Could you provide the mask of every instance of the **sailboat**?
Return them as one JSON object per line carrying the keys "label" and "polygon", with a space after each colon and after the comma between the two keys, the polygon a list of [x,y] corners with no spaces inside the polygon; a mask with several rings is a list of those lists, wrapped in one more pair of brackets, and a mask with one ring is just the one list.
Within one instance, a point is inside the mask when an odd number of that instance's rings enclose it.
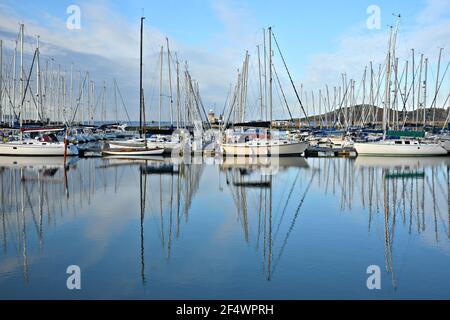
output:
{"label": "sailboat", "polygon": [[[78,155],[78,150],[76,146],[65,141],[59,141],[54,132],[62,131],[66,129],[55,129],[43,128],[27,129],[23,127],[23,113],[25,97],[26,97],[29,86],[23,88],[24,76],[23,58],[24,30],[24,25],[20,24],[20,31],[21,55],[21,63],[20,67],[21,77],[21,98],[19,119],[20,129],[18,140],[10,141],[4,141],[0,143],[0,155],[15,156],[74,156]],[[34,56],[39,63],[39,41],[34,54]],[[33,59],[29,74],[31,74],[36,59]],[[28,135],[36,135],[34,139],[23,136]],[[38,73],[37,81],[40,81],[39,71]]]}
{"label": "sailboat", "polygon": [[143,78],[143,22],[145,18],[141,16],[140,39],[140,135],[139,139],[132,139],[125,142],[119,143],[110,143],[108,149],[102,151],[102,154],[108,156],[137,156],[160,155],[164,153],[164,148],[156,147],[150,148],[146,142],[145,137],[145,110],[144,101]]}
{"label": "sailboat", "polygon": [[58,141],[59,140],[47,140],[46,136],[47,137],[51,135],[43,134],[40,138],[36,139],[24,139],[22,138],[18,141],[11,141],[3,143],[0,143],[0,155],[13,156],[78,156],[78,150],[77,146]]}
{"label": "sailboat", "polygon": [[358,155],[383,156],[439,156],[446,155],[447,151],[439,144],[433,143],[423,143],[415,139],[398,139],[394,140],[382,140],[378,142],[359,143],[355,143],[354,146],[358,154]]}
{"label": "sailboat", "polygon": [[398,19],[395,33],[390,36],[387,55],[386,58],[386,78],[385,99],[383,111],[383,138],[381,141],[373,142],[354,143],[354,147],[360,157],[361,155],[382,156],[436,156],[448,154],[447,152],[440,144],[434,143],[425,143],[417,139],[407,138],[402,137],[394,140],[390,139],[386,139],[388,117],[390,109],[391,81],[391,64],[394,59],[395,61],[395,45],[396,33],[398,29],[399,20]]}
{"label": "sailboat", "polygon": [[[237,135],[231,135],[231,137],[226,137],[225,142],[221,144],[222,151],[225,156],[294,156],[303,154],[309,145],[307,141],[302,141],[297,139],[289,138],[289,136],[275,136],[274,132],[271,130],[261,135],[257,131],[255,139],[255,134],[244,132]],[[272,30],[270,26],[268,29],[269,57],[269,103],[271,121],[270,122],[270,129],[272,129],[272,55],[272,47],[271,43],[272,35]],[[247,62],[248,57],[246,57]]]}

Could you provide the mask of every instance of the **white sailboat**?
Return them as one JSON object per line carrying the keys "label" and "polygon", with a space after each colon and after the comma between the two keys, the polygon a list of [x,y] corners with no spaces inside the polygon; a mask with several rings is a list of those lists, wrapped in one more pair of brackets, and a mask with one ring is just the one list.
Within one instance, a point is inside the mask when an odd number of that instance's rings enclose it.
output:
{"label": "white sailboat", "polygon": [[0,143],[0,155],[13,156],[64,156],[66,151],[67,156],[78,156],[78,148],[74,145],[71,144],[67,145],[67,151],[66,146],[63,142],[55,141],[57,142],[47,142],[38,140],[30,139],[25,140],[8,142],[4,143]]}
{"label": "white sailboat", "polygon": [[[21,99],[19,120],[20,124],[20,130],[19,139],[16,141],[8,141],[0,143],[0,155],[13,156],[74,156],[78,155],[78,150],[76,146],[65,141],[65,142],[58,141],[57,137],[49,132],[55,132],[65,130],[63,129],[46,129],[46,128],[27,130],[22,128],[23,107],[24,101],[27,93],[28,85],[24,90],[23,85],[23,54],[24,32],[24,25],[20,24],[20,31],[21,55],[21,64],[20,69],[22,82],[20,93]],[[24,138],[24,134],[26,134],[37,133],[41,135],[34,139],[28,138]],[[38,57],[36,61],[39,61],[39,41],[34,55]],[[38,81],[40,80],[38,72]],[[31,71],[33,67],[33,63],[31,67]]]}
{"label": "white sailboat", "polygon": [[[302,155],[309,145],[308,142],[286,137],[275,136],[271,129],[269,134],[264,134],[262,138],[258,136],[251,138],[244,132],[236,137],[226,138],[225,142],[221,144],[222,153],[226,156],[293,156]],[[272,54],[269,54],[269,91],[268,89],[269,97],[270,121],[270,125],[272,128]],[[272,30],[269,26],[268,33],[268,40],[269,48],[268,52],[272,53],[271,39],[272,41]]]}
{"label": "white sailboat", "polygon": [[[409,139],[403,138],[391,140],[392,139],[386,139],[387,121],[390,109],[391,89],[391,63],[395,58],[395,42],[391,41],[396,38],[396,34],[398,27],[398,21],[394,35],[391,34],[389,42],[386,60],[385,99],[383,111],[383,137],[382,141],[372,142],[354,143],[354,147],[358,154],[358,156],[363,156],[367,155],[374,156],[436,156],[448,154],[447,152],[440,144],[434,143],[426,143],[416,139]],[[391,50],[394,57],[391,57]]]}
{"label": "white sailboat", "polygon": [[107,149],[102,151],[102,155],[109,156],[139,156],[160,155],[164,153],[164,148],[158,147],[149,147],[145,138],[145,128],[144,130],[145,118],[144,93],[143,86],[143,56],[142,52],[143,48],[143,22],[145,18],[141,16],[140,39],[140,137],[135,139],[131,139],[127,141],[119,142],[111,142],[107,144]]}
{"label": "white sailboat", "polygon": [[[303,141],[295,141],[284,138],[280,139],[261,139],[257,138],[249,141],[234,142],[222,144],[222,150],[225,156],[233,155],[234,156],[290,156],[301,155],[308,148],[308,143]],[[239,139],[242,139],[246,136],[243,136]]]}
{"label": "white sailboat", "polygon": [[439,144],[435,143],[423,143],[415,139],[397,139],[395,140],[384,140],[377,142],[359,143],[355,143],[354,146],[358,154],[362,156],[366,155],[377,156],[439,156],[446,155],[447,151]]}

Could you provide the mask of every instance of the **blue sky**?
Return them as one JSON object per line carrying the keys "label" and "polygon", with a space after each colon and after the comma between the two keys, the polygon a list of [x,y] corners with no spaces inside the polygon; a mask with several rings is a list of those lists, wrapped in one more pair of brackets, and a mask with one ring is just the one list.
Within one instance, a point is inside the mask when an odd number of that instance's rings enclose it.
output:
{"label": "blue sky", "polygon": [[[155,70],[154,61],[160,46],[167,35],[175,51],[189,62],[192,75],[199,81],[206,104],[218,111],[225,100],[230,83],[234,81],[237,68],[241,65],[246,48],[254,58],[256,45],[262,42],[262,27],[272,26],[297,84],[302,83],[308,88],[316,90],[327,83],[331,86],[339,83],[341,73],[345,72],[357,79],[361,77],[363,68],[369,61],[382,62],[387,44],[387,26],[396,22],[391,13],[400,13],[402,16],[398,41],[398,57],[407,59],[412,46],[434,59],[440,46],[446,47],[450,34],[450,0],[424,0],[402,1],[373,0],[327,1],[323,0],[307,1],[237,1],[232,0],[150,1],[97,1],[93,4],[86,1],[20,1],[0,0],[0,37],[7,38],[16,33],[18,21],[24,21],[29,35],[40,33],[44,44],[43,55],[48,44],[48,54],[56,57],[64,63],[74,61],[82,67],[94,67],[92,73],[101,79],[121,76],[119,70],[135,70],[133,64],[138,56],[138,23],[143,8],[146,16],[146,74],[151,74]],[[81,7],[81,30],[73,31],[64,30],[64,23],[67,18],[66,7],[75,3]],[[366,11],[369,5],[377,5],[381,11],[381,30],[370,30],[365,26],[369,15]],[[136,76],[123,75],[119,85],[123,86],[130,101],[135,101],[137,95],[132,90],[136,82]],[[155,85],[154,76],[149,76],[148,85]],[[449,57],[444,50],[444,60]],[[58,53],[59,47],[64,54]],[[108,68],[112,60],[114,65]]]}

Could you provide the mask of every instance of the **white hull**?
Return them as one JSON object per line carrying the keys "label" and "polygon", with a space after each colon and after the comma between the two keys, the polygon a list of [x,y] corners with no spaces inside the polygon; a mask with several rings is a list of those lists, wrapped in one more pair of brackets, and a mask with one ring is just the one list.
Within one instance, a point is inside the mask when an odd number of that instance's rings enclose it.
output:
{"label": "white hull", "polygon": [[444,155],[448,153],[441,145],[437,144],[409,144],[411,145],[403,144],[397,144],[383,142],[363,143],[355,143],[354,147],[359,155],[366,155],[389,156],[435,156]]}
{"label": "white hull", "polygon": [[109,147],[109,149],[115,149],[132,148],[145,147],[145,143],[143,139],[130,139],[132,140],[120,141],[108,141],[107,143]]}
{"label": "white hull", "polygon": [[141,156],[156,155],[160,155],[164,153],[164,149],[163,148],[153,149],[142,149],[138,148],[140,149],[120,149],[114,150],[116,149],[108,150],[104,150],[101,154],[108,156],[127,156],[125,157],[132,156]]}
{"label": "white hull", "polygon": [[281,140],[282,141],[264,141],[240,143],[236,143],[222,144],[222,148],[225,156],[290,156],[299,155],[303,153],[306,149],[308,147],[308,143],[304,142],[289,142]]}
{"label": "white hull", "polygon": [[[6,143],[0,143],[0,155],[15,156],[64,156],[65,150],[64,143],[37,143],[29,144],[31,143],[11,142]],[[74,156],[78,155],[78,150],[76,146],[72,145],[67,145],[67,156]]]}
{"label": "white hull", "polygon": [[442,147],[448,152],[450,152],[450,140],[440,140],[440,142],[439,142]]}
{"label": "white hull", "polygon": [[[143,139],[131,139],[133,140],[121,141],[112,141],[108,142],[109,149],[114,150],[114,149],[135,148],[145,148],[145,143]],[[164,148],[164,153],[168,154],[175,150],[176,151],[181,150],[181,145],[182,144],[168,141],[161,142],[147,141],[146,144],[147,148],[151,149]]]}

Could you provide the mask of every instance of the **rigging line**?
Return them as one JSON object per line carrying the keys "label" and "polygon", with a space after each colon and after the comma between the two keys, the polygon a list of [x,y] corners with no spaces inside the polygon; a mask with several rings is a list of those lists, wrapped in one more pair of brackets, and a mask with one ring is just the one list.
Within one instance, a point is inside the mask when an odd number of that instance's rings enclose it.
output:
{"label": "rigging line", "polygon": [[283,98],[287,109],[289,113],[290,119],[292,121],[294,121],[293,118],[292,114],[289,107],[285,94],[282,88],[281,83],[275,68],[274,64],[272,62],[272,67],[275,75]]}
{"label": "rigging line", "polygon": [[335,121],[334,122],[333,127],[335,127],[338,120],[338,117],[339,119],[341,114],[342,114],[347,125],[348,126],[347,120],[345,116],[346,115],[342,113],[342,106],[345,100],[349,87],[349,85],[346,85],[346,89],[341,101],[340,106],[339,104],[338,114]]}
{"label": "rigging line", "polygon": [[131,119],[130,118],[125,104],[120,90],[115,79],[114,78],[115,87],[117,90],[118,91],[120,100],[121,100],[122,106],[123,107],[126,114],[127,118],[129,122],[130,123],[131,123]]}
{"label": "rigging line", "polygon": [[69,124],[72,124],[74,121],[79,107],[81,103],[81,98],[83,90],[84,86],[85,88],[86,81],[88,74],[88,72],[86,72],[84,77],[77,101],[77,105],[76,105],[72,119]]}
{"label": "rigging line", "polygon": [[[15,110],[16,108],[13,103],[11,99],[11,94],[10,96],[9,90],[6,90],[6,82],[5,84],[5,88],[4,92],[5,92],[8,98],[9,103],[11,108],[14,113],[14,116],[17,117],[17,114]],[[5,82],[5,79],[2,79],[3,82]]]}
{"label": "rigging line", "polygon": [[296,177],[292,185],[289,193],[284,207],[276,230],[274,236],[274,241],[276,240],[279,229],[283,219],[288,205],[298,179],[300,172],[298,169]]}
{"label": "rigging line", "polygon": [[291,233],[295,225],[295,223],[301,208],[302,208],[304,201],[313,181],[315,175],[317,171],[318,170],[314,170],[314,171],[302,197],[297,208],[292,221],[289,229],[283,242],[283,244],[275,261],[271,272],[273,274],[275,271],[277,265],[281,258],[283,252],[288,240]]}
{"label": "rigging line", "polygon": [[[281,96],[279,87],[277,86],[275,86],[275,88],[276,96],[278,97],[278,101],[281,106],[283,105],[283,101]],[[274,100],[273,106],[274,104],[273,110],[275,111],[279,111],[278,105],[277,105]],[[281,118],[284,118],[285,114],[285,112],[284,108],[281,108]]]}
{"label": "rigging line", "polygon": [[[21,110],[23,107],[23,104],[25,100],[27,91],[28,91],[31,75],[33,69],[35,58],[36,58],[37,50],[34,53],[31,67],[30,68],[30,69],[26,85],[23,95],[22,100],[20,106],[21,106]],[[21,114],[22,110],[20,111],[19,115]]]}
{"label": "rigging line", "polygon": [[441,80],[440,79],[439,85],[435,93],[434,98],[430,106],[432,106],[435,102],[436,100],[440,89],[443,81],[448,70],[450,64],[450,60],[447,64],[447,65]]}
{"label": "rigging line", "polygon": [[[304,113],[306,122],[308,122],[308,117],[302,103],[296,88],[290,73],[286,63],[283,55],[281,51],[275,36],[272,29],[272,35],[274,39],[279,52],[288,75],[293,88],[296,95],[298,101],[303,112]],[[271,54],[273,53],[268,53]]]}

